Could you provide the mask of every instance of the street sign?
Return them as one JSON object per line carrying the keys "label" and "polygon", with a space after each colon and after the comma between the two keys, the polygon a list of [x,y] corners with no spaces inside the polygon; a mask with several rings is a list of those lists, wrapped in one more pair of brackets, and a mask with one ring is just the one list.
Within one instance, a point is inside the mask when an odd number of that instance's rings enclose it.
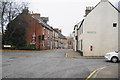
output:
{"label": "street sign", "polygon": [[4,45],[4,47],[11,47],[11,45]]}
{"label": "street sign", "polygon": [[32,42],[29,44],[34,45],[35,45],[35,42]]}
{"label": "street sign", "polygon": [[34,32],[32,36],[34,39],[36,36]]}

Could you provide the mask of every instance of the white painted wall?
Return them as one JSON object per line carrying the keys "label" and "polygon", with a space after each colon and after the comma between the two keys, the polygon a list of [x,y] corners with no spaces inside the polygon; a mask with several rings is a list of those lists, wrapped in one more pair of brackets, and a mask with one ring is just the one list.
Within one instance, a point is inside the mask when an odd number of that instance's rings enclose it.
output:
{"label": "white painted wall", "polygon": [[[79,30],[78,31],[78,35],[79,33],[78,38],[78,50],[80,51],[84,51],[82,50],[81,49],[81,44],[84,44],[83,43],[84,38],[82,37],[84,37],[83,30],[83,24]],[[81,42],[82,39],[82,43]],[[83,45],[83,46],[84,46],[85,45]]]}
{"label": "white painted wall", "polygon": [[[79,36],[79,42],[82,38],[83,42],[83,55],[86,56],[104,56],[106,52],[110,52],[113,51],[118,50],[118,11],[112,6],[111,5],[109,2],[101,2],[98,6],[91,11],[85,18],[85,20],[83,24],[83,34]],[[90,45],[94,46],[93,47],[93,51],[90,51]],[[113,27],[113,23],[117,23],[117,27]]]}
{"label": "white painted wall", "polygon": [[78,34],[76,33],[78,33],[77,29],[79,28],[77,27],[75,27],[75,32],[74,37],[75,35],[74,40],[74,50],[77,51],[77,46],[76,48],[77,43],[76,36],[78,36]]}
{"label": "white painted wall", "polygon": [[[118,15],[118,22],[119,20],[118,27],[119,25],[118,30],[118,50],[120,50],[120,12]],[[120,2],[119,0],[118,7],[119,5],[119,11],[120,9]]]}

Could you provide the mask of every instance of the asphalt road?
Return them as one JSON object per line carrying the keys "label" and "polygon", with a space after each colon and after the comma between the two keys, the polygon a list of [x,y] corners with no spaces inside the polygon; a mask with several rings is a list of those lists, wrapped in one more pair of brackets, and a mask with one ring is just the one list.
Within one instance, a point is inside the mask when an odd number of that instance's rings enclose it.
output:
{"label": "asphalt road", "polygon": [[24,52],[26,53],[20,52],[6,52],[2,53],[2,77],[5,78],[85,78],[94,70],[98,68],[107,66],[112,65],[117,65],[116,63],[106,62],[105,59],[73,59],[67,58],[65,57],[65,53],[71,50],[61,49],[63,50],[57,49],[59,50],[54,50],[40,51],[35,53],[31,52]]}

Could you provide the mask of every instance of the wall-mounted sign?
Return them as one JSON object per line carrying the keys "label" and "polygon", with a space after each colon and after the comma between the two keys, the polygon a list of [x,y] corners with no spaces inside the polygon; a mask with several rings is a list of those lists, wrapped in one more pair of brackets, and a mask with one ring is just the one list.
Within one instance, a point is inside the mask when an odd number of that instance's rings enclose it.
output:
{"label": "wall-mounted sign", "polygon": [[35,45],[35,42],[32,42],[29,44],[34,45]]}
{"label": "wall-mounted sign", "polygon": [[96,31],[87,31],[87,33],[92,34],[96,34]]}
{"label": "wall-mounted sign", "polygon": [[11,45],[4,45],[4,47],[11,47]]}
{"label": "wall-mounted sign", "polygon": [[34,32],[32,36],[34,39],[36,35],[35,34]]}

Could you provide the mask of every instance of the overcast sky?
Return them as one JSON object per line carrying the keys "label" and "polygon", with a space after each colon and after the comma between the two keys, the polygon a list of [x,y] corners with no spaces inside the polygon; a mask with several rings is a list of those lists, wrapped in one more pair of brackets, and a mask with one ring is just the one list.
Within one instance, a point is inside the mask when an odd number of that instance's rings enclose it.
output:
{"label": "overcast sky", "polygon": [[[73,32],[74,25],[80,22],[84,17],[83,17],[85,14],[85,10],[86,6],[94,6],[100,2],[102,0],[24,0],[27,1],[30,3],[29,9],[35,13],[40,13],[42,17],[49,17],[49,21],[48,24],[54,28],[58,28],[63,30],[62,31],[63,35],[67,36],[71,33]],[[110,2],[116,6],[118,1],[120,1],[120,0],[109,0]]]}

